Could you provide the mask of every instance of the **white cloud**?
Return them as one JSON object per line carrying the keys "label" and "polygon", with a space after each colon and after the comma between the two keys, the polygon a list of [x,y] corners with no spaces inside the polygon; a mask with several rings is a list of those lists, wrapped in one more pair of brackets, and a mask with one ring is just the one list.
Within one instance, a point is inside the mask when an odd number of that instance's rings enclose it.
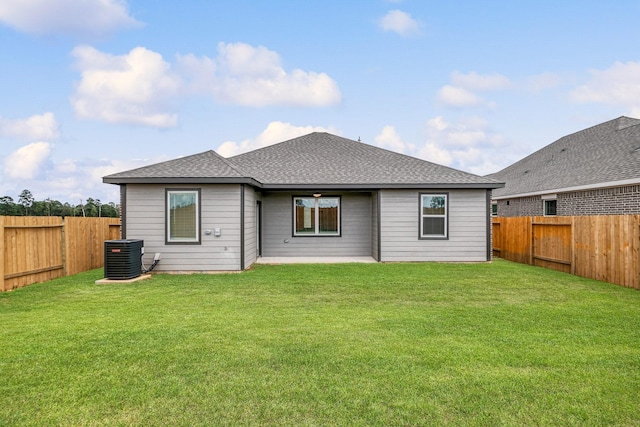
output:
{"label": "white cloud", "polygon": [[61,160],[55,160],[52,145],[44,143],[35,143],[22,148],[5,158],[3,178],[0,182],[0,195],[13,195],[15,200],[23,189],[29,189],[37,200],[43,200],[49,197],[53,199],[74,204],[89,197],[101,200],[105,203],[112,202],[119,203],[119,186],[104,184],[101,177],[110,174],[168,160],[166,155],[157,156],[146,159],[95,159],[87,158],[79,160],[69,158]]}
{"label": "white cloud", "polygon": [[11,179],[31,180],[40,175],[43,171],[43,167],[50,156],[52,145],[46,142],[35,142],[20,148],[6,157],[4,163],[4,175]]}
{"label": "white cloud", "polygon": [[198,58],[193,55],[178,56],[178,63],[185,76],[189,77],[192,89],[196,91],[205,91],[213,95],[215,99],[221,102],[254,107],[273,105],[308,106],[326,106],[338,104],[342,98],[337,83],[326,74],[296,69],[288,72],[283,69],[279,55],[275,52],[261,46],[256,47],[243,43],[218,43],[218,57],[214,59],[206,57]]}
{"label": "white cloud", "polygon": [[125,0],[1,0],[0,5],[0,21],[13,28],[24,32],[41,35],[50,34],[60,34],[82,36],[98,36],[111,33],[122,28],[133,28],[141,26],[139,22],[129,15],[127,4]]}
{"label": "white cloud", "polygon": [[458,122],[450,122],[439,116],[426,121],[426,136],[424,144],[417,151],[417,156],[430,161],[473,173],[483,175],[497,171],[509,161],[502,153],[506,144],[503,138],[491,130],[485,120],[475,117],[465,119]]}
{"label": "white cloud", "polygon": [[111,123],[122,123],[164,128],[177,126],[178,118],[174,105],[179,98],[187,95],[210,94],[219,102],[258,107],[270,105],[315,106],[326,106],[339,103],[341,99],[340,91],[336,83],[325,73],[307,72],[297,69],[287,72],[282,68],[278,54],[263,47],[255,47],[242,43],[228,44],[220,43],[218,57],[214,59],[205,57],[199,58],[191,54],[177,57],[175,65],[165,61],[160,54],[139,46],[124,55],[113,55],[101,52],[91,46],[78,46],[72,52],[81,77],[70,100],[78,117],[105,121]]}
{"label": "white cloud", "polygon": [[478,105],[482,103],[482,99],[475,94],[466,89],[449,85],[445,85],[438,91],[438,100],[445,105],[453,107],[465,107]]}
{"label": "white cloud", "polygon": [[455,71],[451,73],[451,84],[444,85],[438,92],[437,99],[444,105],[452,107],[470,107],[481,106],[490,107],[495,105],[495,103],[486,101],[477,94],[477,92],[483,92],[507,89],[513,85],[507,77],[497,73],[489,74],[479,74],[473,71],[465,74]]}
{"label": "white cloud", "polygon": [[291,124],[278,121],[274,121],[269,123],[263,132],[255,138],[251,139],[247,139],[241,142],[227,141],[220,145],[215,151],[225,157],[229,157],[291,139],[314,132],[325,132],[336,133],[334,129],[329,128],[309,126],[295,126]]}
{"label": "white cloud", "polygon": [[53,140],[58,138],[60,134],[59,128],[54,115],[52,112],[47,112],[40,115],[34,115],[24,119],[11,119],[0,117],[0,136],[23,139],[24,140]]}
{"label": "white cloud", "polygon": [[631,115],[638,117],[640,114],[640,61],[635,62],[631,61],[626,63],[616,62],[609,68],[604,70],[590,70],[591,78],[586,84],[575,89],[570,95],[571,99],[576,102],[585,103],[591,102],[623,107],[628,109]]}
{"label": "white cloud", "polygon": [[177,126],[177,114],[167,111],[174,97],[180,94],[182,83],[180,77],[173,72],[169,63],[165,62],[160,54],[141,47],[134,48],[126,55],[116,56],[103,53],[90,46],[78,46],[71,53],[77,58],[77,66],[81,73],[81,79],[71,97],[71,102],[78,117],[101,120],[111,123],[124,123],[164,128]]}
{"label": "white cloud", "polygon": [[452,154],[449,150],[439,147],[436,143],[432,142],[427,142],[422,148],[419,153],[419,157],[432,162],[442,165],[447,166],[451,166],[453,162]]}
{"label": "white cloud", "polygon": [[395,127],[390,125],[388,125],[383,127],[381,133],[374,138],[374,145],[383,148],[400,153],[409,154],[415,150],[415,145],[404,142],[401,138],[397,133]]}
{"label": "white cloud", "polygon": [[466,74],[461,73],[457,71],[454,71],[451,76],[452,83],[456,86],[465,88],[469,90],[483,91],[504,89],[509,87],[511,84],[510,80],[505,76],[496,73],[483,75],[472,71]]}
{"label": "white cloud", "polygon": [[412,18],[410,14],[400,10],[390,10],[386,15],[379,20],[379,26],[385,31],[390,32],[394,32],[404,37],[419,35],[421,31],[419,22]]}
{"label": "white cloud", "polygon": [[28,182],[28,187],[37,199],[49,197],[64,202],[78,203],[80,198],[85,200],[89,197],[101,200],[105,203],[112,202],[119,203],[119,186],[102,183],[102,178],[107,175],[144,166],[151,164],[169,160],[166,154],[145,159],[103,159],[85,158],[80,160],[66,159],[51,162],[44,178]]}

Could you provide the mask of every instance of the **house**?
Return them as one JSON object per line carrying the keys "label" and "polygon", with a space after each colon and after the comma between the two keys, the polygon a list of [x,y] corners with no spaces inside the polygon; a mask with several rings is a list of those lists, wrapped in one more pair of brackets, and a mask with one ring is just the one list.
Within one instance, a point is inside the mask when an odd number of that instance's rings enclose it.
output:
{"label": "house", "polygon": [[487,177],[505,182],[504,188],[498,188],[493,193],[493,214],[500,216],[519,216],[566,215],[570,216],[591,215],[640,214],[640,120],[623,116],[563,137],[508,167]]}
{"label": "house", "polygon": [[378,261],[486,261],[490,259],[490,193],[503,184],[492,179],[478,176],[326,133],[313,133],[226,159],[211,151],[106,176],[102,181],[120,186],[121,196],[123,238],[143,239],[146,254],[163,253],[157,270],[177,272],[244,270],[261,257],[370,257]]}

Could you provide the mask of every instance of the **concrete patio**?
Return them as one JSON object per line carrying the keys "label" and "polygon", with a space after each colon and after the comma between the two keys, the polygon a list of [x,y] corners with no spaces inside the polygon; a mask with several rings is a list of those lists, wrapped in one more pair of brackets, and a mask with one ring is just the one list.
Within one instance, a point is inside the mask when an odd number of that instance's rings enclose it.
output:
{"label": "concrete patio", "polygon": [[365,256],[359,257],[261,257],[255,262],[258,264],[287,264],[302,263],[309,264],[332,263],[374,263],[378,262],[374,258]]}

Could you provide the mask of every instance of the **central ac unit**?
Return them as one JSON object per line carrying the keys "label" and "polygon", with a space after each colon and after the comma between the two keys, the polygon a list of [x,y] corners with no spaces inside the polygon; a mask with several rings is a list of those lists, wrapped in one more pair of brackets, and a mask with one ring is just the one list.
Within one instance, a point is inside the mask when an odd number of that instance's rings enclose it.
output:
{"label": "central ac unit", "polygon": [[142,269],[142,256],[144,249],[144,244],[143,240],[135,239],[125,239],[121,240],[108,240],[104,242],[104,275],[106,279],[123,280],[135,278],[141,275]]}

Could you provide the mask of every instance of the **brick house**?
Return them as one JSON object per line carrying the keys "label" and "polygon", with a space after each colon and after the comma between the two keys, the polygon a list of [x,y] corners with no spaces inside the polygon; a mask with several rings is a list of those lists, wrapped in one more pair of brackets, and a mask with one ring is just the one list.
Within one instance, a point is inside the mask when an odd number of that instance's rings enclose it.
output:
{"label": "brick house", "polygon": [[521,216],[557,215],[564,216],[631,214],[640,214],[640,119],[623,116],[563,137],[508,167],[486,177],[505,182],[505,187],[492,190],[492,211],[494,215],[506,217]]}

